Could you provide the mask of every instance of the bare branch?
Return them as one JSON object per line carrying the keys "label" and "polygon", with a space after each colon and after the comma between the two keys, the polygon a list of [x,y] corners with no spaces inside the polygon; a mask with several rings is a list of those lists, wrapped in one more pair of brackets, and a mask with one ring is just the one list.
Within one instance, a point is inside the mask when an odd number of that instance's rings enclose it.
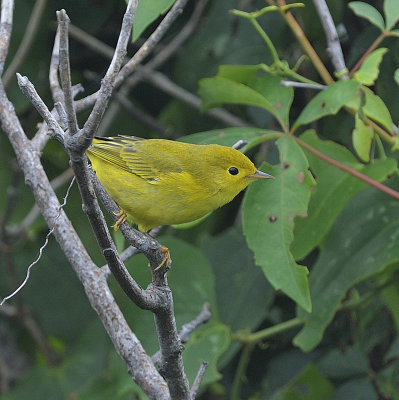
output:
{"label": "bare branch", "polygon": [[206,361],[202,361],[202,362],[199,369],[191,389],[191,396],[193,400],[195,399],[198,393],[199,388],[203,378],[206,370],[208,366],[208,364]]}
{"label": "bare branch", "polygon": [[72,91],[69,58],[68,28],[70,21],[64,9],[56,12],[59,26],[59,68],[61,84],[64,96],[64,104],[67,117],[67,122],[69,133],[69,135],[73,135],[77,133],[78,129],[76,114],[74,107]]}
{"label": "bare branch", "polygon": [[53,97],[54,103],[59,102],[63,103],[63,93],[59,83],[58,76],[59,67],[60,61],[60,27],[58,27],[54,41],[49,71],[49,80],[51,92]]}
{"label": "bare branch", "polygon": [[327,49],[331,58],[331,60],[334,66],[337,76],[341,77],[344,79],[349,79],[348,70],[345,63],[343,54],[341,46],[339,41],[339,37],[332,17],[325,0],[313,0],[313,2],[319,15],[322,25],[326,34],[328,45]]}
{"label": "bare branch", "polygon": [[183,325],[179,333],[182,343],[187,343],[189,339],[189,335],[199,326],[206,323],[210,320],[211,316],[210,307],[210,303],[206,302],[206,304],[205,302],[201,311],[196,318],[188,323]]}
{"label": "bare branch", "polygon": [[287,87],[294,87],[310,89],[315,90],[323,90],[327,88],[327,86],[326,85],[316,84],[312,84],[294,81],[288,81],[282,80],[281,83],[282,86]]}
{"label": "bare branch", "polygon": [[17,72],[17,78],[20,89],[31,102],[53,132],[54,134],[54,138],[62,144],[64,145],[64,132],[61,128],[56,120],[36,91],[33,85],[27,77],[23,77]]}

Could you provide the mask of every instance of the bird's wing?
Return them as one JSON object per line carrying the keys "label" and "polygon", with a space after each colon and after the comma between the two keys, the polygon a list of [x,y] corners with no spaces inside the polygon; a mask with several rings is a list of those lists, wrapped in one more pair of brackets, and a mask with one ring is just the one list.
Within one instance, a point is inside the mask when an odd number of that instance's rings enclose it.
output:
{"label": "bird's wing", "polygon": [[111,138],[96,138],[93,140],[93,144],[88,150],[88,152],[101,159],[125,171],[133,174],[148,181],[156,181],[158,176],[157,172],[146,160],[146,148],[142,145],[145,141],[145,139],[129,136],[118,136]]}

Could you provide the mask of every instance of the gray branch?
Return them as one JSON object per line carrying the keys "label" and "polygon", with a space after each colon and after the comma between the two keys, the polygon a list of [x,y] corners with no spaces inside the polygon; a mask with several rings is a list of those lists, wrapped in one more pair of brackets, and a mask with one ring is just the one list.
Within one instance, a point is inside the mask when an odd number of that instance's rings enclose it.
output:
{"label": "gray branch", "polygon": [[76,113],[74,107],[72,90],[70,69],[69,56],[68,27],[70,20],[64,9],[55,13],[57,14],[59,38],[59,56],[60,60],[59,65],[59,70],[62,90],[64,94],[64,102],[67,124],[69,132],[69,135],[73,135],[77,133],[78,127]]}
{"label": "gray branch", "polygon": [[339,37],[332,17],[325,0],[313,0],[313,2],[319,15],[320,19],[326,35],[328,47],[327,48],[328,51],[336,72],[336,74],[344,79],[348,79],[348,71],[345,62],[341,46],[339,41]]}

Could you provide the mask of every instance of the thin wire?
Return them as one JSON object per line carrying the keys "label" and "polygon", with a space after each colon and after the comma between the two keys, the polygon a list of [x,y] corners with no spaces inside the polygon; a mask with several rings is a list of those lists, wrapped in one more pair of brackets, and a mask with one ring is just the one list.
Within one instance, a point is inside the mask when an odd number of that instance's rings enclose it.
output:
{"label": "thin wire", "polygon": [[[18,288],[14,292],[7,296],[3,298],[0,303],[1,307],[8,300],[16,295],[26,284],[29,279],[30,275],[31,268],[39,262],[42,256],[43,252],[49,241],[49,238],[55,229],[54,225],[49,231],[46,236],[44,243],[39,250],[39,254],[35,261],[34,261],[28,266],[27,271],[25,278]],[[54,224],[60,216],[62,208],[66,205],[67,199],[72,186],[75,180],[75,175],[71,181],[69,185],[65,196],[63,202],[60,206],[58,210],[58,214],[54,220]]]}

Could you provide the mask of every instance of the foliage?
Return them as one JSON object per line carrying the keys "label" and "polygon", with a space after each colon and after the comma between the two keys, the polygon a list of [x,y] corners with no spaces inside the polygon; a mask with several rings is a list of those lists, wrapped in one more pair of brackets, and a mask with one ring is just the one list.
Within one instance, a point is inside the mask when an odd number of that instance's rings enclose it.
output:
{"label": "foliage", "polygon": [[[240,139],[248,141],[242,150],[252,157],[265,171],[275,176],[274,182],[258,182],[249,187],[245,194],[187,230],[166,229],[159,241],[169,247],[174,264],[168,276],[173,294],[178,327],[194,318],[206,301],[211,303],[212,320],[191,335],[183,357],[191,384],[202,359],[210,363],[202,385],[201,398],[294,399],[399,399],[398,278],[399,253],[397,131],[393,124],[399,120],[399,108],[390,100],[399,97],[397,56],[399,8],[397,0],[383,0],[382,10],[363,2],[329,1],[335,24],[348,29],[340,38],[349,70],[334,75],[321,25],[310,0],[289,6],[292,13],[280,13],[274,4],[265,8],[261,1],[248,5],[251,9],[230,11],[243,2],[212,0],[198,28],[163,71],[188,90],[198,87],[203,115],[171,97],[162,96],[151,86],[141,86],[129,96],[142,113],[158,117],[152,129],[120,108],[106,135],[129,134],[145,137],[165,136],[195,143],[217,143],[231,146]],[[22,315],[12,320],[0,313],[0,322],[13,332],[20,349],[29,360],[31,368],[2,398],[7,400],[31,397],[92,399],[145,397],[131,381],[89,306],[78,281],[70,272],[55,242],[51,242],[39,264],[35,266],[27,286],[16,300],[33,312],[49,345],[59,361],[56,367],[23,324]],[[13,155],[3,133],[0,137],[0,189],[10,200],[1,202],[3,255],[0,270],[0,294],[8,293],[21,278],[39,248],[48,229],[39,218],[12,242],[5,237],[6,228],[17,227],[35,204],[13,162]],[[89,13],[70,13],[72,22],[106,42],[116,37],[124,2],[112,7],[96,5]],[[132,306],[116,283],[112,289],[131,326],[149,353],[158,350],[152,314]],[[85,50],[81,42],[71,41],[72,73],[90,91],[98,83],[88,80],[86,72],[106,64],[100,56]],[[98,265],[104,263],[82,210],[78,191],[74,188],[65,209]],[[49,41],[37,39],[21,72],[35,78],[43,93],[46,89],[41,80],[50,57]],[[51,142],[44,150],[43,159],[51,176],[55,178],[68,167],[64,151]],[[33,130],[37,117],[19,92],[14,79],[8,91],[28,130]],[[227,126],[207,112],[222,106],[248,124],[244,127]],[[144,258],[137,256],[128,262],[130,272],[144,287],[150,281]],[[140,33],[171,5],[167,2],[139,15]],[[52,38],[51,26],[42,25],[39,37]],[[78,10],[78,3],[58,1],[56,6]],[[43,18],[52,19],[56,12],[53,3],[48,5]],[[171,37],[189,19],[189,11],[183,15]],[[285,86],[284,81],[301,82],[305,87]],[[16,31],[22,31],[25,18],[17,19]],[[123,249],[125,240],[115,232],[115,240]],[[294,38],[304,34],[310,42],[294,42]],[[22,0],[16,15],[31,3]],[[18,43],[14,41],[9,55],[15,54]],[[301,26],[292,23],[292,18],[306,22]],[[64,195],[65,185],[59,189],[59,197]],[[312,45],[319,57],[311,56]]]}

